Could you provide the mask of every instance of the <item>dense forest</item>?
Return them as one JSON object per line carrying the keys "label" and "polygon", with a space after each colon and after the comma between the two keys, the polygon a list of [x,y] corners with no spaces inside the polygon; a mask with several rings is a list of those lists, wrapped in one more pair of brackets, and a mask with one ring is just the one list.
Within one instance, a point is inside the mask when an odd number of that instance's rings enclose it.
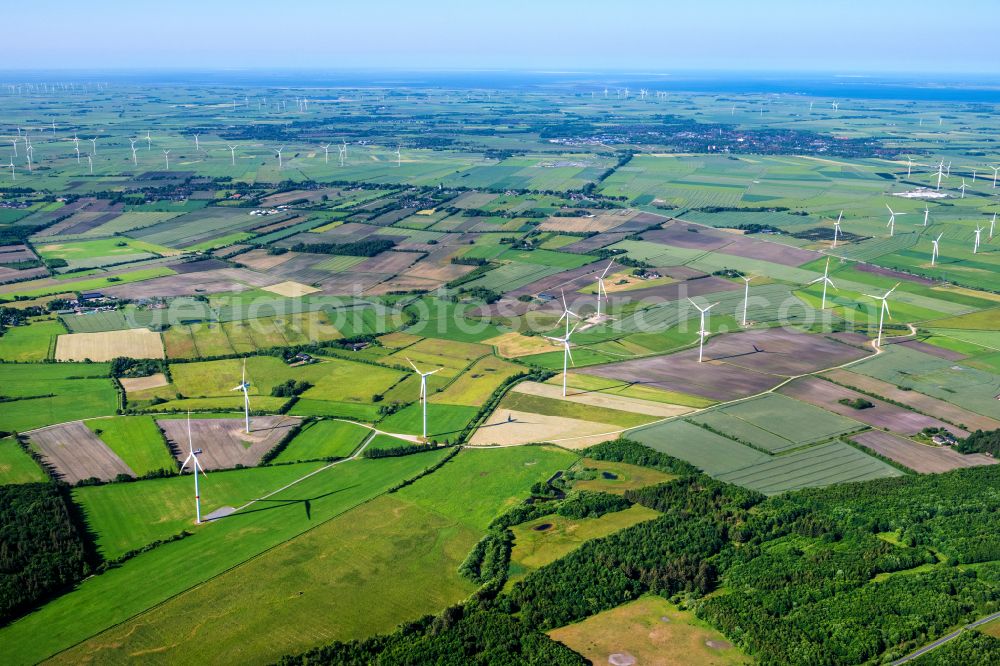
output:
{"label": "dense forest", "polygon": [[66,499],[58,486],[50,483],[0,486],[0,624],[4,624],[37,604],[62,591],[89,573],[88,551],[70,512]]}
{"label": "dense forest", "polygon": [[395,243],[392,239],[380,238],[376,239],[366,239],[354,242],[340,243],[298,243],[292,246],[292,251],[320,254],[330,254],[352,256],[373,257],[394,247]]}

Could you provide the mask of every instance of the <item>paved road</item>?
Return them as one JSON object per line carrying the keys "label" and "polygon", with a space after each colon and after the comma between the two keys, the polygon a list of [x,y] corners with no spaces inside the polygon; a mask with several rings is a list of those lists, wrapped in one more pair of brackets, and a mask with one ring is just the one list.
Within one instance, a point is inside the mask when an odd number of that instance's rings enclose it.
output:
{"label": "paved road", "polygon": [[908,655],[898,660],[891,662],[890,666],[895,666],[906,663],[948,642],[956,638],[966,631],[995,620],[1000,619],[1000,611],[966,625],[959,629],[929,644],[922,647]]}

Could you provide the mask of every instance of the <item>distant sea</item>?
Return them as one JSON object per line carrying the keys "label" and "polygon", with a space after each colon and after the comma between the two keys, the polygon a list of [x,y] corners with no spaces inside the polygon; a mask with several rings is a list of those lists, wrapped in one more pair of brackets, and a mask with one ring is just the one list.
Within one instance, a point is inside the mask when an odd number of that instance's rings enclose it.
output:
{"label": "distant sea", "polygon": [[123,85],[167,85],[226,86],[256,88],[426,88],[500,90],[529,89],[602,94],[605,86],[612,92],[627,87],[636,92],[641,88],[659,91],[729,94],[794,95],[842,99],[898,99],[941,102],[1000,103],[1000,75],[986,75],[965,77],[934,74],[841,75],[808,73],[745,73],[697,72],[669,73],[481,71],[429,71],[419,72],[317,70],[305,70],[125,71],[0,71],[0,83],[103,81]]}

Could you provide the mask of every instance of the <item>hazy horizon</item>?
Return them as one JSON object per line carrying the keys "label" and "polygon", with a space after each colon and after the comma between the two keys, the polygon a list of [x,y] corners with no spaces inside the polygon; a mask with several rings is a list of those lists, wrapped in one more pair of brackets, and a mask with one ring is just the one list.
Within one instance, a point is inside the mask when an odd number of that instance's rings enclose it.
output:
{"label": "hazy horizon", "polygon": [[989,74],[993,68],[993,27],[1000,23],[1000,5],[983,0],[969,0],[960,11],[943,11],[938,3],[916,0],[902,6],[848,0],[830,6],[775,0],[754,4],[725,0],[685,7],[638,0],[598,6],[560,0],[538,3],[513,0],[500,8],[448,0],[432,0],[420,4],[386,0],[378,8],[307,0],[290,7],[254,0],[201,3],[178,0],[159,12],[120,0],[92,1],[84,14],[69,0],[40,0],[32,5],[33,14],[46,17],[39,30],[9,30],[6,46],[16,57],[4,64],[5,71],[105,69],[346,69],[477,70],[581,72],[781,71],[789,70],[832,73]]}

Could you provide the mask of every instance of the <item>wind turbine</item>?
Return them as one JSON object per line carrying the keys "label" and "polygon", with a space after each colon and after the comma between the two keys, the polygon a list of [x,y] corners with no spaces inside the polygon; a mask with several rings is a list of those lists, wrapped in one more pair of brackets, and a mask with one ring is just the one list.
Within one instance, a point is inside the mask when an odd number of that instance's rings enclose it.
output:
{"label": "wind turbine", "polygon": [[828,276],[829,272],[830,258],[827,258],[825,269],[823,276],[815,279],[808,283],[810,285],[822,282],[823,286],[823,292],[822,297],[821,310],[825,310],[825,305],[827,293],[827,287],[829,286],[836,289],[835,285]]}
{"label": "wind turbine", "polygon": [[323,144],[320,146],[324,149],[325,159],[325,163],[328,164],[329,160],[329,154],[328,150],[331,144],[327,143],[329,144]]}
{"label": "wind turbine", "polygon": [[876,348],[881,348],[883,326],[885,314],[888,313],[890,318],[892,317],[887,301],[892,292],[898,287],[900,283],[898,283],[881,297],[867,294],[863,294],[866,296],[881,301],[880,315],[879,320],[878,335],[876,343]]}
{"label": "wind turbine", "polygon": [[834,224],[834,236],[832,246],[832,248],[836,248],[838,239],[840,235],[841,231],[841,222],[843,211],[841,211],[837,219]]}
{"label": "wind turbine", "polygon": [[568,335],[569,329],[569,324],[570,318],[575,318],[580,319],[579,315],[569,309],[565,297],[564,291],[561,290],[563,309],[563,313],[557,321],[557,325],[565,319],[566,321],[566,330]]}
{"label": "wind turbine", "polygon": [[704,339],[709,334],[705,327],[706,321],[706,314],[711,308],[717,306],[718,302],[712,304],[703,309],[691,299],[687,299],[700,311],[700,329],[698,333],[700,337],[699,346],[699,357],[698,361],[700,364],[703,360],[703,353]]}
{"label": "wind turbine", "polygon": [[936,239],[932,240],[932,250],[931,265],[932,267],[936,265],[936,261],[938,257],[939,253],[939,241],[943,235],[943,231]]}
{"label": "wind turbine", "polygon": [[397,163],[397,167],[401,167],[401,157],[400,148],[397,144],[396,153]]}
{"label": "wind turbine", "polygon": [[961,191],[961,196],[960,198],[964,199],[966,190],[966,183],[964,177],[962,179],[962,183],[960,187]]}
{"label": "wind turbine", "polygon": [[943,172],[944,164],[943,160],[939,162],[937,176],[937,182],[936,189],[940,191],[943,176]]}
{"label": "wind turbine", "polygon": [[147,150],[151,150],[151,139],[150,132],[148,129],[146,138],[147,142]]}
{"label": "wind turbine", "polygon": [[598,284],[597,305],[597,318],[599,319],[601,315],[601,300],[602,294],[607,303],[608,297],[604,280],[604,279],[615,261],[611,260],[605,270],[597,279]]}
{"label": "wind turbine", "polygon": [[231,162],[234,167],[235,165],[235,145],[230,145],[228,146],[231,152]]}
{"label": "wind turbine", "polygon": [[907,177],[910,178],[913,164],[914,164],[912,158],[908,157],[907,161],[908,169],[907,173]]}
{"label": "wind turbine", "polygon": [[925,227],[927,227],[929,216],[929,208],[926,203],[925,206],[923,225]]}
{"label": "wind turbine", "polygon": [[11,173],[12,181],[16,181],[15,166],[12,158],[11,158],[8,166],[11,170]]}
{"label": "wind turbine", "polygon": [[748,325],[747,320],[747,314],[749,295],[749,289],[750,283],[755,276],[747,276],[745,275],[740,277],[745,281],[745,293],[743,313],[742,324],[745,328]]}
{"label": "wind turbine", "polygon": [[165,158],[166,171],[167,170],[169,170],[169,153],[172,151],[168,149],[163,150],[163,151]]}
{"label": "wind turbine", "polygon": [[568,329],[568,319],[567,321],[567,334],[563,337],[556,337],[544,336],[549,340],[555,343],[563,344],[564,352],[563,387],[563,397],[565,397],[567,392],[567,385],[568,363],[573,362],[574,367],[576,363],[572,360],[570,341],[570,337],[580,324],[576,324],[572,329]]}
{"label": "wind turbine", "polygon": [[135,144],[136,140],[131,138],[129,140],[131,145],[131,149],[134,165],[137,166],[137,160]]}
{"label": "wind turbine", "polygon": [[284,148],[284,146],[282,146],[276,149],[273,149],[277,156],[279,164],[279,170],[281,170],[282,166],[282,152]]}
{"label": "wind turbine", "polygon": [[346,140],[343,146],[338,146],[338,152],[340,167],[343,167],[345,162],[347,148],[346,145]]}
{"label": "wind turbine", "polygon": [[992,240],[994,233],[997,218],[997,214],[998,213],[994,212],[991,220],[989,234],[989,239]]}
{"label": "wind turbine", "polygon": [[232,389],[232,391],[242,391],[244,397],[245,419],[245,427],[246,433],[250,433],[249,401],[248,390],[250,383],[246,381],[246,359],[244,358],[241,383]]}
{"label": "wind turbine", "polygon": [[88,153],[88,159],[89,171],[90,175],[93,175],[93,166],[92,155]]}
{"label": "wind turbine", "polygon": [[895,217],[898,215],[904,215],[908,213],[895,213],[886,203],[886,206],[890,213],[890,217],[889,221],[887,225],[890,230],[890,237],[894,236],[894,227]]}
{"label": "wind turbine", "polygon": [[414,369],[420,376],[420,398],[422,401],[422,438],[427,439],[427,391],[426,378],[431,375],[441,370],[442,368],[427,372],[421,372],[410,359],[406,359]]}
{"label": "wind turbine", "polygon": [[92,154],[96,154],[96,145],[97,137],[90,139],[91,143],[92,142],[93,149]]}
{"label": "wind turbine", "polygon": [[18,156],[17,149],[17,139],[12,139],[11,142],[13,146],[13,150],[14,152],[13,156],[16,157]]}
{"label": "wind turbine", "polygon": [[974,245],[973,254],[977,254],[980,246],[981,238],[981,234],[984,229],[985,228],[977,226],[974,232],[975,236],[975,240]]}
{"label": "wind turbine", "polygon": [[196,147],[196,151],[200,151],[199,136],[201,135],[197,134],[193,134],[194,138]]}
{"label": "wind turbine", "polygon": [[189,454],[178,471],[180,475],[189,462],[192,463],[192,467],[194,479],[196,512],[196,524],[200,524],[201,520],[200,497],[198,481],[198,472],[200,471],[202,475],[207,476],[206,472],[200,463],[197,456],[201,454],[202,450],[193,448],[193,442],[191,433],[190,414],[189,410],[187,417],[187,427],[189,443]]}
{"label": "wind turbine", "polygon": [[996,190],[997,184],[997,177],[999,172],[1000,174],[1000,167],[988,167],[990,168],[994,171],[994,175],[992,188]]}

